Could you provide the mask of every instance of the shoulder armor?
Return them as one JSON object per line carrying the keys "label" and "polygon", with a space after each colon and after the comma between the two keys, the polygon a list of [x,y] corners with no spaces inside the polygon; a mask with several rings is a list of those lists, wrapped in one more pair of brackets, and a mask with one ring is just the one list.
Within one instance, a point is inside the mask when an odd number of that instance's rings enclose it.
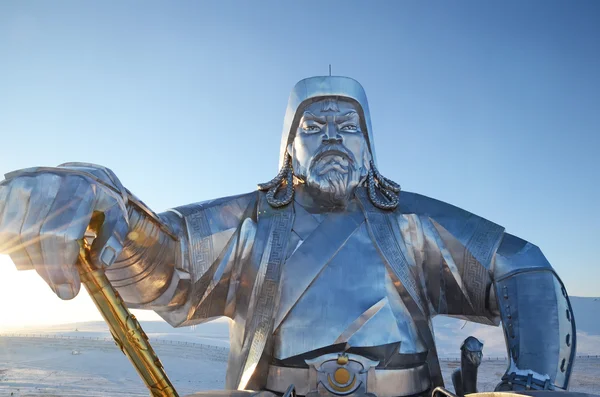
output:
{"label": "shoulder armor", "polygon": [[410,192],[401,192],[400,197],[400,203],[397,211],[403,214],[414,214],[422,218],[426,218],[431,221],[438,230],[442,229],[458,241],[483,265],[489,269],[492,263],[494,255],[504,234],[504,227],[453,205],[422,195]]}
{"label": "shoulder armor", "polygon": [[500,279],[509,275],[525,271],[538,270],[548,270],[552,271],[552,267],[541,251],[537,246],[510,234],[505,233],[497,252],[494,273],[496,279]]}

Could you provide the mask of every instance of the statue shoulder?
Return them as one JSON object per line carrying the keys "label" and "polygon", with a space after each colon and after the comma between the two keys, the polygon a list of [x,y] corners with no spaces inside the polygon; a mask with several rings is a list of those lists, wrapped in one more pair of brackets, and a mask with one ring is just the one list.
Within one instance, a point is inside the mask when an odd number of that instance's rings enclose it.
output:
{"label": "statue shoulder", "polygon": [[414,214],[428,217],[439,223],[443,223],[450,226],[453,221],[459,225],[469,221],[476,221],[494,223],[468,211],[448,203],[416,193],[403,191],[400,194],[400,201],[398,209],[403,214]]}
{"label": "statue shoulder", "polygon": [[469,247],[474,256],[480,259],[480,263],[488,263],[492,252],[497,253],[496,258],[495,273],[497,277],[517,271],[533,268],[540,269],[551,269],[551,266],[537,246],[523,239],[505,232],[503,227],[493,222],[478,216],[458,207],[420,194],[408,192],[401,192],[399,210],[402,214],[413,214],[417,215],[426,222],[430,219],[436,228],[442,227],[460,241],[465,247]]}
{"label": "statue shoulder", "polygon": [[210,229],[221,230],[237,227],[245,218],[254,216],[258,197],[258,192],[254,191],[248,193],[199,202],[176,207],[168,211],[175,214],[189,222],[204,224],[205,227],[210,227]]}
{"label": "statue shoulder", "polygon": [[420,218],[423,225],[427,224],[442,236],[450,234],[464,246],[483,264],[489,265],[491,258],[500,244],[504,235],[504,227],[456,206],[439,200],[415,193],[403,191],[400,195],[400,201],[398,209],[403,215],[412,214],[416,215]]}

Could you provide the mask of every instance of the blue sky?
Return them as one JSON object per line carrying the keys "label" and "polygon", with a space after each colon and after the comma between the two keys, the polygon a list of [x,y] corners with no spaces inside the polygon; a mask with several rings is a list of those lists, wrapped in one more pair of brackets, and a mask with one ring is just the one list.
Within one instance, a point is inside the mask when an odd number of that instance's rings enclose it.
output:
{"label": "blue sky", "polygon": [[0,173],[35,165],[54,165],[69,161],[86,161],[109,166],[123,183],[156,211],[191,202],[250,191],[276,174],[282,123],[290,89],[301,78],[327,73],[331,63],[333,74],[351,76],[363,84],[369,97],[380,172],[401,184],[403,188],[450,202],[505,226],[508,231],[539,245],[565,282],[571,295],[599,296],[600,265],[596,249],[600,241],[600,163],[600,3],[592,1],[563,2],[543,1],[488,2],[454,1],[424,3],[413,1],[363,2],[235,2],[231,1],[125,2],[0,2]]}

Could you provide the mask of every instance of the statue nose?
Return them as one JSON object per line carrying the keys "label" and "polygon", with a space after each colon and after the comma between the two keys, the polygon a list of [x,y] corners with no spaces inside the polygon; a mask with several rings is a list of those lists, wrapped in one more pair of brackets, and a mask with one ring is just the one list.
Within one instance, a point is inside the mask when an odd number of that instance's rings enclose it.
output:
{"label": "statue nose", "polygon": [[321,141],[325,144],[331,144],[342,143],[343,141],[342,137],[338,132],[336,126],[331,121],[326,124],[326,125],[323,137],[323,141]]}

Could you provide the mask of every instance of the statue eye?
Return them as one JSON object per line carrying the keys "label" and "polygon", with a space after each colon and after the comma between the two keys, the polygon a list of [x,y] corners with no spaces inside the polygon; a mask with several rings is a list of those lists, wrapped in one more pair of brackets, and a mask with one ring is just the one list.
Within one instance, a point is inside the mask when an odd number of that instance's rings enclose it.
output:
{"label": "statue eye", "polygon": [[321,131],[321,129],[319,126],[313,125],[307,125],[303,126],[304,131],[305,131],[308,133],[316,133]]}
{"label": "statue eye", "polygon": [[345,125],[339,130],[344,131],[348,131],[353,132],[358,130],[358,127],[356,125],[352,124],[349,124]]}

